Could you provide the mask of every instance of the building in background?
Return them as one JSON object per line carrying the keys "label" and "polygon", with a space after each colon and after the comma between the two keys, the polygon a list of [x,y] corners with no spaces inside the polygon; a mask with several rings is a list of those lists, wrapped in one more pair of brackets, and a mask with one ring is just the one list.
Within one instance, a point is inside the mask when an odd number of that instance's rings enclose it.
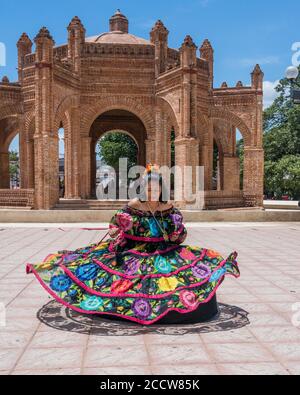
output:
{"label": "building in background", "polygon": [[[168,48],[169,32],[161,21],[157,21],[151,30],[149,40],[129,34],[129,20],[118,10],[109,21],[109,31],[92,37],[88,36],[78,16],[73,18],[67,29],[67,43],[57,47],[48,29],[43,27],[34,39],[35,47],[27,34],[23,33],[18,42],[18,81],[11,83],[5,76],[0,84],[0,205],[7,205],[11,201],[31,205],[36,209],[50,209],[57,206],[60,196],[59,179],[64,171],[64,197],[68,199],[91,199],[97,183],[101,177],[101,167],[97,170],[96,144],[103,135],[112,130],[125,130],[135,141],[138,146],[138,164],[143,165],[150,162],[171,166],[204,166],[205,208],[214,208],[250,206],[263,206],[263,194],[264,152],[262,144],[263,74],[258,64],[254,68],[250,86],[245,86],[239,81],[235,87],[229,87],[224,82],[221,87],[214,87],[214,49],[206,38],[199,50],[189,35],[185,37],[179,49]],[[10,191],[8,147],[17,130],[20,134],[20,159],[21,191]],[[236,136],[237,130],[242,134],[244,142],[243,187],[240,187],[240,161],[236,151]],[[59,159],[59,147],[58,130],[64,128],[64,164]],[[214,150],[217,146],[219,160],[214,165]],[[179,202],[184,209],[186,201]],[[174,156],[170,150],[174,144]],[[217,179],[214,169],[217,165]]]}

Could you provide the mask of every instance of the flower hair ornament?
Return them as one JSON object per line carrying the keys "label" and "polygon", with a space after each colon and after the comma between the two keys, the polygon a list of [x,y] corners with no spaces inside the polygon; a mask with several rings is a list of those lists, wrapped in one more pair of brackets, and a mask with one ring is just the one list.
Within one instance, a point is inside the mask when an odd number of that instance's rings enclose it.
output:
{"label": "flower hair ornament", "polygon": [[150,174],[155,173],[160,174],[160,166],[156,164],[149,163],[148,165],[147,163],[146,169],[144,174],[144,178],[145,177]]}

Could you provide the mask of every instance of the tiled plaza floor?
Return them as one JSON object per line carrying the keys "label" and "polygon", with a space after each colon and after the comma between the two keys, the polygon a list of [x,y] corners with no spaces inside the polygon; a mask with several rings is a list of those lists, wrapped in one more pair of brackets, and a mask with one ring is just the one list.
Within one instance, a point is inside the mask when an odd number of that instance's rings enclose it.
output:
{"label": "tiled plaza floor", "polygon": [[229,319],[229,325],[223,330],[213,323],[205,332],[202,327],[176,328],[144,328],[133,325],[123,327],[108,323],[103,325],[98,321],[99,330],[80,316],[66,314],[65,309],[55,304],[32,275],[25,275],[25,262],[35,263],[44,259],[49,253],[64,249],[74,249],[99,240],[104,232],[79,230],[82,225],[62,225],[65,231],[58,230],[59,225],[10,225],[0,224],[0,302],[6,306],[6,326],[0,326],[0,374],[198,374],[273,374],[284,375],[300,373],[300,312],[300,283],[300,223],[283,223],[279,224],[194,224],[189,227],[188,244],[212,248],[227,256],[234,250],[238,251],[241,276],[238,280],[228,277],[218,292],[219,301],[229,309],[233,305],[235,309],[248,312],[248,318],[238,325],[234,318]]}

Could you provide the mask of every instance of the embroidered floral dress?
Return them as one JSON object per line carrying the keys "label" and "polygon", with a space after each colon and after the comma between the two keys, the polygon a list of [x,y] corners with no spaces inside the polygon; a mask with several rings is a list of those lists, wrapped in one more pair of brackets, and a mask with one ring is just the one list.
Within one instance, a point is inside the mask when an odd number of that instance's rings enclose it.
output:
{"label": "embroidered floral dress", "polygon": [[[187,234],[180,211],[175,207],[163,212],[152,213],[137,210],[128,206],[116,212],[110,223],[110,239],[104,242],[94,244],[72,251],[60,251],[47,257],[43,263],[27,266],[27,273],[33,273],[48,292],[58,301],[76,311],[86,314],[115,315],[145,325],[153,324],[170,311],[185,313],[193,312],[202,304],[210,301],[226,275],[240,276],[235,251],[226,260],[217,252],[206,248],[184,245]],[[164,233],[168,234],[168,240],[164,237]]]}

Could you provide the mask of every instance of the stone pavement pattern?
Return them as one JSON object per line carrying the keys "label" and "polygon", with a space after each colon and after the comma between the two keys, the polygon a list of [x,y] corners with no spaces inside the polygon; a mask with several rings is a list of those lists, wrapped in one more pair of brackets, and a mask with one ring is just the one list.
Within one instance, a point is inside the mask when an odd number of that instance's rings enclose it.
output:
{"label": "stone pavement pattern", "polygon": [[43,305],[49,303],[51,299],[32,275],[25,275],[25,262],[35,263],[41,261],[47,254],[63,249],[74,249],[100,240],[102,232],[79,230],[80,225],[69,225],[65,232],[46,225],[34,226],[0,225],[0,302],[6,305],[6,326],[0,326],[0,374],[199,374],[273,374],[284,375],[300,373],[300,319],[298,327],[292,324],[293,306],[300,302],[300,224],[194,224],[189,227],[189,237],[186,243],[212,248],[227,256],[234,250],[238,250],[241,276],[238,280],[228,277],[218,292],[219,301],[248,311],[250,324],[240,329],[220,332],[202,333],[191,333],[177,336],[153,333],[131,336],[98,336],[60,331],[47,326],[37,319],[36,315]]}

